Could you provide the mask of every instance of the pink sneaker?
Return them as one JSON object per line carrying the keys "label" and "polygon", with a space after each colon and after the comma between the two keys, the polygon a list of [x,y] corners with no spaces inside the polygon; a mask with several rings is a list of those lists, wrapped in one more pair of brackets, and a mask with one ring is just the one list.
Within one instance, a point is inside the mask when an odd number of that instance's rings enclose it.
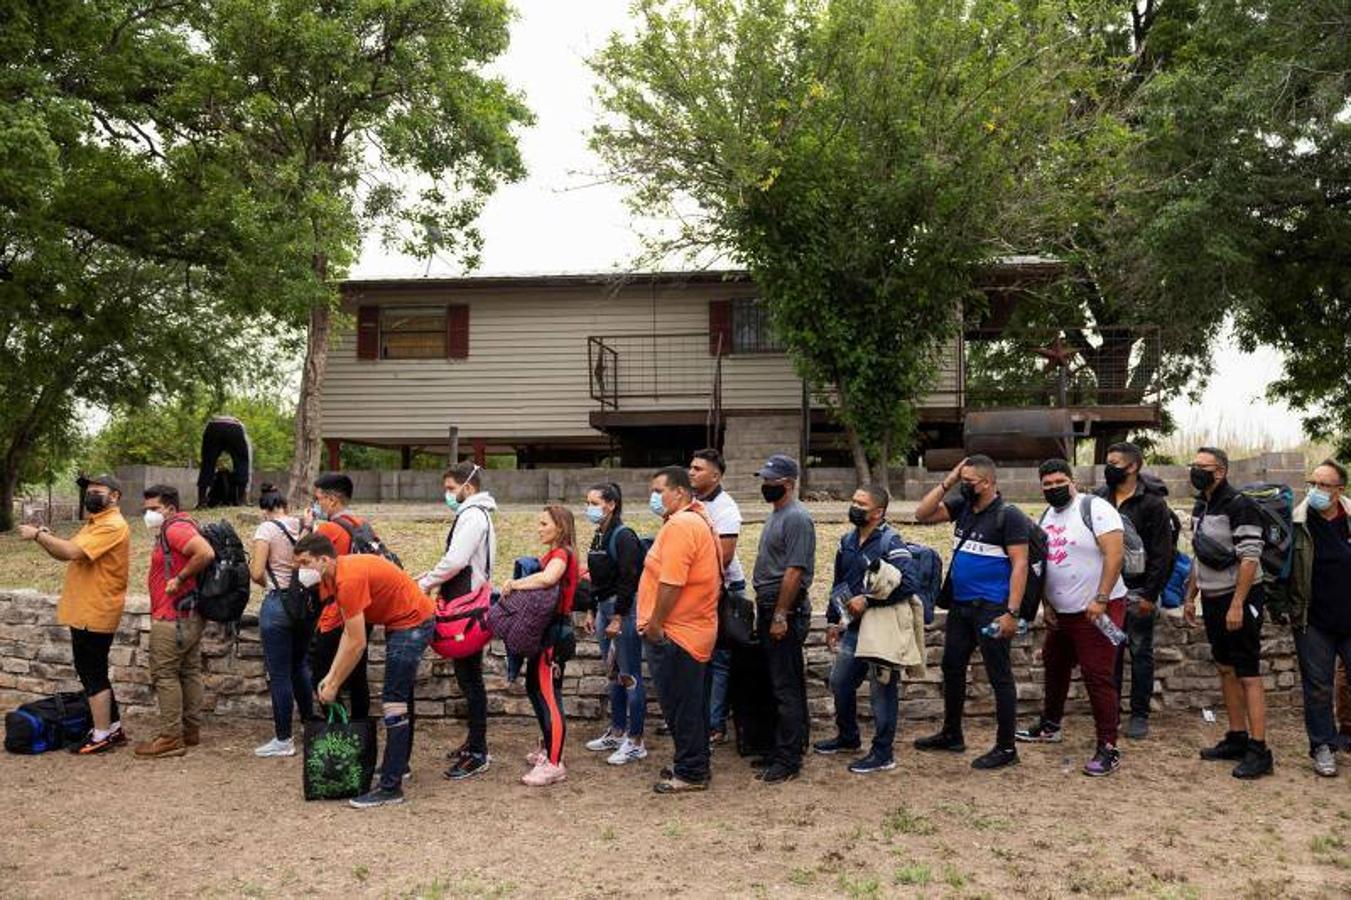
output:
{"label": "pink sneaker", "polygon": [[557,765],[553,765],[546,759],[538,764],[528,773],[521,778],[522,782],[529,786],[541,787],[565,781],[567,776],[566,769],[561,762]]}
{"label": "pink sneaker", "polygon": [[533,767],[537,766],[542,762],[547,761],[547,755],[541,746],[527,754],[525,758],[527,763]]}

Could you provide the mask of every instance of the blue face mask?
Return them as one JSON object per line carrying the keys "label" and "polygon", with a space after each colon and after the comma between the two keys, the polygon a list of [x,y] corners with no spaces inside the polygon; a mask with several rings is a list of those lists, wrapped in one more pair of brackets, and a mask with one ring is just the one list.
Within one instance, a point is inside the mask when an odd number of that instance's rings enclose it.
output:
{"label": "blue face mask", "polygon": [[666,510],[662,501],[662,497],[660,492],[654,491],[650,494],[649,507],[655,516],[664,518],[666,515]]}
{"label": "blue face mask", "polygon": [[444,495],[446,506],[452,511],[456,511],[460,508],[461,502],[454,492],[447,490]]}
{"label": "blue face mask", "polygon": [[585,516],[590,523],[598,525],[604,519],[605,515],[604,508],[598,505],[588,505],[585,512]]}
{"label": "blue face mask", "polygon": [[1313,488],[1308,491],[1307,500],[1310,507],[1316,511],[1320,512],[1326,510],[1331,505],[1332,501],[1331,495],[1326,491],[1320,488]]}

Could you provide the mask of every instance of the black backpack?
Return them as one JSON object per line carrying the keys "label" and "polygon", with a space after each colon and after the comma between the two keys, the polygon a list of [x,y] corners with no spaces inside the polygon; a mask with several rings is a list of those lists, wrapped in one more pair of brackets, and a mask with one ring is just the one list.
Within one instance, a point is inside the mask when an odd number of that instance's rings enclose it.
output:
{"label": "black backpack", "polygon": [[341,514],[330,520],[344,530],[350,538],[350,554],[367,554],[380,556],[402,569],[403,567],[400,559],[378,536],[367,521],[356,522],[349,516]]}
{"label": "black backpack", "polygon": [[[265,566],[266,573],[275,590],[279,591],[283,609],[293,624],[307,632],[311,631],[320,614],[321,606],[317,588],[306,588],[293,576],[285,588],[281,587],[269,561]],[[298,540],[280,521],[272,520],[271,524],[275,525],[294,548]]]}
{"label": "black backpack", "polygon": [[1044,594],[1046,575],[1046,564],[1048,544],[1047,534],[1037,521],[1033,520],[1020,509],[1007,502],[1003,502],[996,514],[996,528],[1003,532],[1006,519],[1009,514],[1020,516],[1026,521],[1028,528],[1028,572],[1023,595],[1019,609],[1018,618],[1030,623],[1034,621],[1038,613]]}
{"label": "black backpack", "polygon": [[6,715],[4,746],[8,752],[22,754],[36,754],[59,749],[82,742],[92,727],[92,717],[87,697],[83,692],[63,692],[24,704]]}
{"label": "black backpack", "polygon": [[[238,623],[249,601],[250,579],[247,554],[241,540],[232,525],[226,520],[199,526],[189,518],[175,520],[188,522],[208,542],[215,554],[213,559],[196,577],[196,589],[179,600],[177,606],[180,611],[197,611],[210,621],[232,624]],[[166,524],[160,536],[164,559],[166,581],[170,576],[171,556],[165,532],[170,522]]]}

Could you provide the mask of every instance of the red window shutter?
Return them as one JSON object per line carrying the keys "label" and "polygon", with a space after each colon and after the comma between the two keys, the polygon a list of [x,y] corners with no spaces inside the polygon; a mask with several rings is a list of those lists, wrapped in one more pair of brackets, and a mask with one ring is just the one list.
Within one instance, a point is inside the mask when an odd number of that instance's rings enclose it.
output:
{"label": "red window shutter", "polygon": [[358,307],[357,314],[357,358],[361,360],[377,360],[380,355],[380,308],[376,306],[363,306]]}
{"label": "red window shutter", "polygon": [[732,351],[732,312],[733,304],[731,300],[710,300],[709,305],[709,354],[715,356],[720,355],[729,355]]}
{"label": "red window shutter", "polygon": [[458,304],[447,306],[446,325],[446,343],[448,359],[466,359],[469,354],[469,305]]}

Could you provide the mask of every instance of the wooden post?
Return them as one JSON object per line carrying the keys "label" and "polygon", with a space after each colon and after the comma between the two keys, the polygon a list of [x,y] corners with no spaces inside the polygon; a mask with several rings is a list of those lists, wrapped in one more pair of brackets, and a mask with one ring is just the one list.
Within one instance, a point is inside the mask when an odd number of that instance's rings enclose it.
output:
{"label": "wooden post", "polygon": [[338,471],[341,467],[341,440],[334,438],[325,438],[324,443],[327,453],[327,466],[329,471]]}
{"label": "wooden post", "polygon": [[449,452],[448,467],[458,464],[459,448],[459,441],[458,426],[448,426],[448,454]]}
{"label": "wooden post", "polygon": [[811,416],[809,387],[805,379],[802,379],[801,388],[801,416],[799,442],[800,491],[805,491],[808,485],[808,457],[810,445]]}
{"label": "wooden post", "polygon": [[486,466],[486,441],[483,439],[474,439],[473,444],[474,460],[475,464],[481,467]]}
{"label": "wooden post", "polygon": [[409,445],[401,445],[400,449],[401,455],[401,469],[406,471],[412,469],[412,447]]}

